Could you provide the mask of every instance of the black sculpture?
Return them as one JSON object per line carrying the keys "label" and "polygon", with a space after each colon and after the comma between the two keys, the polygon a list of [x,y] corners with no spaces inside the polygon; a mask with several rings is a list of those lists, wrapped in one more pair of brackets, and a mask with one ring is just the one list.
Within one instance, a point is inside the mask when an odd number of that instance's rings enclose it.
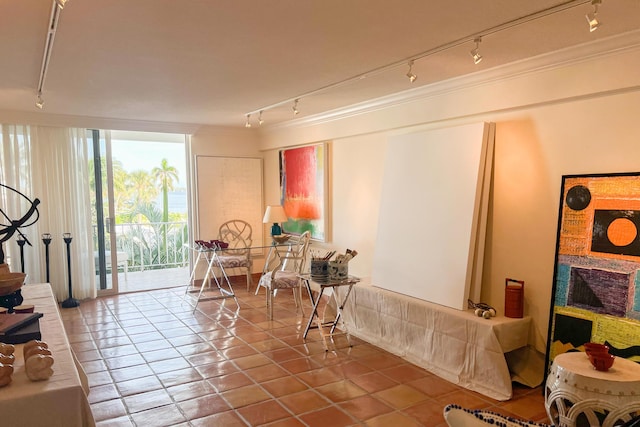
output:
{"label": "black sculpture", "polygon": [[[37,207],[41,201],[37,198],[32,201],[26,196],[17,190],[6,185],[0,183],[0,186],[16,193],[25,199],[30,203],[30,207],[26,213],[21,217],[14,220],[10,219],[6,213],[0,207],[0,214],[8,223],[0,223],[0,264],[5,264],[5,257],[3,249],[3,243],[8,240],[17,232],[20,237],[18,242],[21,252],[21,263],[23,273],[24,271],[24,264],[23,247],[25,243],[31,245],[27,238],[19,229],[25,228],[34,224],[39,218],[39,213]],[[0,296],[0,307],[7,307],[11,313],[14,306],[22,304],[23,300],[21,293],[21,289],[7,295]],[[34,214],[36,218],[28,222]]]}
{"label": "black sculpture", "polygon": [[[3,248],[3,243],[11,238],[16,233],[18,233],[28,246],[32,246],[28,239],[20,230],[21,228],[25,228],[34,224],[39,218],[39,213],[37,207],[41,201],[36,198],[33,201],[16,189],[0,183],[0,186],[16,193],[25,199],[30,203],[30,208],[21,218],[13,220],[9,218],[7,214],[0,208],[0,213],[8,222],[7,224],[3,223],[0,223],[0,264],[5,263],[5,258]],[[35,214],[35,218],[31,222],[27,223],[34,214]]]}

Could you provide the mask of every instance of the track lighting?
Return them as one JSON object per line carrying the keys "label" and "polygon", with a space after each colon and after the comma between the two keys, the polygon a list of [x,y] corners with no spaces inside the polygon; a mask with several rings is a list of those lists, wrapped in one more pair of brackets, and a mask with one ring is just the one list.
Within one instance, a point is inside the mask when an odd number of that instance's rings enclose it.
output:
{"label": "track lighting", "polygon": [[44,101],[42,98],[42,94],[40,93],[38,93],[37,98],[35,105],[38,109],[42,109],[44,105]]}
{"label": "track lighting", "polygon": [[55,0],[55,1],[57,5],[60,9],[63,9],[67,0]]}
{"label": "track lighting", "polygon": [[481,36],[476,38],[474,39],[475,45],[476,43],[475,48],[470,51],[471,57],[472,55],[473,60],[476,65],[480,63],[482,61],[483,57],[480,55],[479,50],[479,45],[482,40]]}
{"label": "track lighting", "polygon": [[263,112],[262,109],[259,113],[259,116],[258,121],[259,125],[261,125],[265,122],[264,121],[262,117]]}
{"label": "track lighting", "polygon": [[414,63],[414,60],[410,60],[408,63],[409,69],[406,75],[409,79],[412,84],[417,78],[417,75],[412,72],[412,68]]}
{"label": "track lighting", "polygon": [[602,0],[592,0],[591,4],[592,4],[594,9],[593,12],[586,15],[585,16],[589,25],[589,29],[591,33],[592,32],[598,29],[601,24],[600,23],[597,18],[598,8],[599,6],[602,2]]}
{"label": "track lighting", "polygon": [[418,77],[413,71],[414,61],[423,59],[451,49],[456,49],[467,44],[472,40],[476,45],[470,52],[475,65],[479,64],[483,58],[479,51],[479,47],[483,36],[488,37],[503,31],[557,14],[579,7],[581,8],[589,2],[593,7],[593,12],[586,15],[591,31],[595,30],[601,25],[597,18],[598,9],[603,0],[567,0],[546,8],[534,11],[526,15],[485,28],[477,29],[472,33],[409,56],[404,56],[405,59],[383,65],[339,81],[334,82],[304,93],[299,93],[275,103],[263,106],[253,111],[245,112],[245,114],[256,114],[278,108],[288,108],[293,100],[293,112],[294,116],[299,114],[298,105],[299,100],[318,95],[334,89],[388,72],[397,72],[400,67],[408,65],[406,76],[413,84]]}
{"label": "track lighting", "polygon": [[247,114],[246,117],[246,121],[245,126],[246,128],[250,128],[251,127],[250,118],[251,114]]}

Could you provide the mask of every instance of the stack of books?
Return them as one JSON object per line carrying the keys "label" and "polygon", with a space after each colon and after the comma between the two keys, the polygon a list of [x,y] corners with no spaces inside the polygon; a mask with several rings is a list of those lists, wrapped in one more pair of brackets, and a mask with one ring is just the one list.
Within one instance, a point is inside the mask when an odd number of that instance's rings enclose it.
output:
{"label": "stack of books", "polygon": [[0,314],[0,342],[8,344],[19,344],[27,342],[31,340],[41,340],[41,335],[39,322],[39,318],[44,315],[41,313],[15,313],[11,314]]}

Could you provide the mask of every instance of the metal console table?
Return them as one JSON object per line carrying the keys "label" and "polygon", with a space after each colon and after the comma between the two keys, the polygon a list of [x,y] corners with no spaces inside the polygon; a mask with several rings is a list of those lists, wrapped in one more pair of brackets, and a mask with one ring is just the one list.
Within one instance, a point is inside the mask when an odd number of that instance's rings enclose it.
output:
{"label": "metal console table", "polygon": [[[353,286],[360,281],[360,278],[353,276],[349,276],[345,279],[328,279],[325,281],[321,281],[313,279],[310,274],[304,274],[299,276],[304,282],[308,292],[311,301],[313,305],[312,311],[308,320],[303,336],[305,340],[310,329],[318,328],[326,351],[328,349],[326,338],[328,336],[332,338],[336,333],[335,330],[342,315],[342,311],[351,293]],[[320,302],[325,290],[330,288],[333,289],[343,286],[348,286],[345,296],[341,300],[337,300],[336,315],[334,319],[329,321],[322,321],[317,310]],[[314,299],[312,291],[311,282],[317,284],[320,289],[318,296]],[[345,330],[339,334],[344,334],[350,344],[348,332]],[[325,334],[322,327],[329,327],[329,333]],[[313,326],[314,320],[316,324]]]}
{"label": "metal console table", "polygon": [[[198,246],[192,246],[184,244],[197,254],[187,285],[185,292],[185,296],[190,293],[198,293],[194,307],[194,312],[199,302],[202,301],[222,299],[233,298],[238,308],[239,305],[228,276],[217,255],[221,251],[225,249],[215,248],[206,248]],[[194,287],[195,276],[198,268],[202,263],[206,263],[206,271],[204,275],[199,290]],[[217,287],[220,295],[201,297],[206,287],[211,285],[212,278]],[[220,269],[222,277],[218,278],[214,273],[214,268]]]}
{"label": "metal console table", "polygon": [[[202,301],[232,298],[239,307],[237,299],[229,278],[218,256],[223,253],[232,253],[237,248],[209,248],[185,244],[183,245],[197,254],[185,291],[185,296],[190,293],[198,293],[194,310],[197,308],[197,304]],[[290,250],[291,245],[296,243],[294,238],[289,241],[281,243],[274,242],[268,245],[256,245],[245,249],[252,250],[268,250],[267,261],[273,256],[280,256],[276,249],[281,248],[286,248]],[[206,271],[204,275],[199,289],[194,286],[194,281],[199,266],[206,263]],[[203,297],[202,295],[206,287],[211,287],[212,280],[214,282],[220,295],[209,296]],[[214,269],[220,269],[220,278],[214,274]],[[267,267],[266,263],[262,273],[266,272]],[[256,296],[260,287],[259,283],[256,290]]]}

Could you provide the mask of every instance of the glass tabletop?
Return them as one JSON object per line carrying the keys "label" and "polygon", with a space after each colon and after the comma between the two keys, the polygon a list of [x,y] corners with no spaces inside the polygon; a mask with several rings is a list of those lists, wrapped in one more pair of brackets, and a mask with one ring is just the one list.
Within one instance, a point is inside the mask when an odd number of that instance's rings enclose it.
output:
{"label": "glass tabletop", "polygon": [[211,247],[211,248],[200,245],[192,244],[188,243],[184,243],[183,246],[197,252],[224,252],[254,250],[276,248],[286,248],[296,244],[298,242],[292,241],[281,243],[276,243],[276,242],[268,244],[253,245],[246,247],[227,247],[229,248]]}
{"label": "glass tabletop", "polygon": [[358,277],[350,275],[346,278],[341,278],[341,279],[326,277],[327,278],[314,277],[309,273],[299,274],[299,277],[304,280],[312,281],[322,287],[334,287],[348,285],[352,285],[358,283],[361,279]]}

